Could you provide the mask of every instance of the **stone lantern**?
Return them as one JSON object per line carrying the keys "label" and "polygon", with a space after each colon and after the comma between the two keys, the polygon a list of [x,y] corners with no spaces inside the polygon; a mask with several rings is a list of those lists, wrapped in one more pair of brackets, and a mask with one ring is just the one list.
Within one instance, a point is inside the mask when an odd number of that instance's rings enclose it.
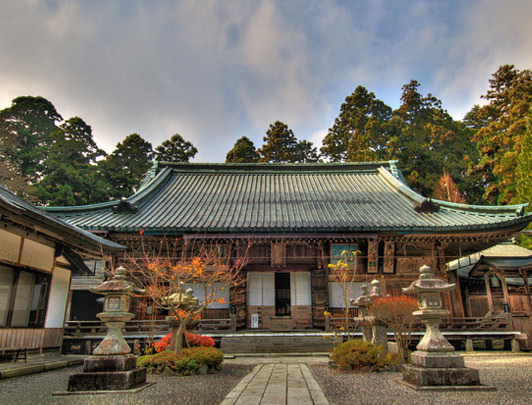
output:
{"label": "stone lantern", "polygon": [[449,315],[449,311],[443,308],[441,293],[450,291],[455,288],[455,284],[449,284],[442,280],[434,278],[430,267],[425,265],[420,268],[420,277],[408,287],[403,289],[404,293],[417,295],[419,310],[412,313],[426,325],[426,332],[411,356],[411,364],[403,366],[403,383],[413,388],[420,389],[436,388],[441,389],[456,389],[463,387],[482,389],[492,389],[480,385],[478,370],[465,367],[463,356],[454,353],[454,348],[443,335],[439,328],[439,324],[443,318]]}
{"label": "stone lantern", "polygon": [[360,325],[362,330],[363,340],[369,341],[378,346],[382,346],[383,349],[382,354],[388,354],[387,331],[387,327],[383,322],[369,315],[369,307],[378,299],[386,296],[381,292],[380,281],[376,280],[371,281],[372,291],[369,293],[369,287],[365,284],[361,287],[362,291],[362,295],[355,300],[351,300],[352,305],[358,306],[360,311],[359,316],[353,319]]}
{"label": "stone lantern", "polygon": [[93,352],[93,355],[84,360],[83,372],[70,375],[67,391],[130,390],[146,383],[146,368],[136,368],[136,356],[131,354],[131,350],[124,338],[121,330],[127,321],[131,320],[134,316],[129,310],[132,295],[142,291],[135,288],[134,284],[126,280],[127,270],[122,266],[117,269],[113,278],[104,282],[96,287],[91,287],[90,291],[104,296],[104,311],[96,315],[105,323],[108,329],[106,336]]}
{"label": "stone lantern", "polygon": [[[198,298],[192,295],[193,291],[191,288],[185,289],[185,285],[182,281],[179,286],[179,291],[166,297],[166,303],[185,311],[192,311],[200,306]],[[176,347],[175,340],[177,337],[180,324],[180,320],[173,316],[168,316],[165,321],[170,325],[171,334],[170,347]],[[187,325],[187,329],[191,330],[198,325],[199,321],[191,320]],[[184,333],[183,338],[183,342],[181,342],[182,347],[185,347],[185,342],[186,336]]]}

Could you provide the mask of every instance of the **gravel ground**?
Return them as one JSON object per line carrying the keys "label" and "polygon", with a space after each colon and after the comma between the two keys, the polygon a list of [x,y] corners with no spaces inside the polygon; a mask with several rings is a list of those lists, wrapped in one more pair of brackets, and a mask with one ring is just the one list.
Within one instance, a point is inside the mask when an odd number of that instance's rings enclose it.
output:
{"label": "gravel ground", "polygon": [[4,405],[19,404],[73,404],[104,404],[108,405],[121,404],[171,404],[208,405],[219,404],[232,389],[253,367],[249,365],[239,364],[224,364],[221,373],[202,376],[184,377],[167,377],[148,375],[148,381],[157,383],[135,394],[78,395],[60,396],[52,396],[53,392],[66,391],[68,377],[71,373],[81,371],[81,366],[73,367],[10,379],[0,380],[0,404]]}
{"label": "gravel ground", "polygon": [[400,373],[341,373],[328,369],[327,365],[321,364],[308,365],[310,370],[324,392],[331,405],[356,404],[472,404],[480,405],[493,404],[532,404],[532,355],[511,356],[488,355],[470,356],[465,355],[466,366],[479,369],[481,384],[496,387],[497,391],[487,392],[476,391],[454,392],[421,392],[413,390],[394,381],[402,378]]}

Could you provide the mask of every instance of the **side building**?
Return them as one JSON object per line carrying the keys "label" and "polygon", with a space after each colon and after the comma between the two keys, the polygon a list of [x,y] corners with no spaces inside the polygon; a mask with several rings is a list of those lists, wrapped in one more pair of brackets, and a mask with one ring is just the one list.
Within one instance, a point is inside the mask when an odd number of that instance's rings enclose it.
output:
{"label": "side building", "polygon": [[[426,263],[440,276],[459,283],[457,272],[447,272],[447,262],[507,240],[529,224],[532,215],[524,212],[525,205],[501,206],[476,206],[432,200],[418,194],[406,185],[395,161],[356,163],[276,164],[201,164],[156,162],[138,192],[125,200],[79,207],[45,208],[49,212],[70,223],[134,250],[143,242],[160,246],[162,238],[173,251],[184,251],[197,242],[215,246],[230,259],[243,255],[249,242],[254,244],[246,253],[249,262],[243,269],[246,283],[228,292],[227,303],[208,310],[206,316],[228,319],[230,311],[235,311],[239,327],[275,329],[279,320],[293,329],[325,328],[325,310],[333,313],[343,311],[339,274],[327,266],[339,259],[343,250],[360,252],[353,266],[356,275],[353,298],[359,294],[361,284],[378,278],[388,294],[398,293],[418,276],[418,268]],[[465,316],[461,289],[457,288],[444,300],[454,316]],[[148,318],[150,305],[138,305],[137,317]]]}
{"label": "side building", "polygon": [[99,258],[125,250],[125,247],[78,228],[44,212],[15,195],[0,184],[0,356],[19,354],[20,350],[41,351],[48,349],[55,349],[61,346],[65,318],[68,307],[71,277],[73,273],[84,273],[89,270],[83,262],[86,257]]}

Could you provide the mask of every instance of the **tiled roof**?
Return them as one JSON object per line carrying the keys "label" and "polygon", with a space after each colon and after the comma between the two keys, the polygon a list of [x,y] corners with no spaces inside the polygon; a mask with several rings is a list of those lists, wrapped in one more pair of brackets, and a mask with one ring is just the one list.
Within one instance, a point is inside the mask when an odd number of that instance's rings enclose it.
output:
{"label": "tiled roof", "polygon": [[49,231],[61,235],[65,240],[79,245],[80,244],[96,252],[102,251],[106,253],[122,251],[126,249],[124,246],[99,237],[91,233],[77,227],[43,211],[14,194],[2,185],[0,185],[0,208],[6,212],[13,215],[13,220],[24,218],[42,230]]}
{"label": "tiled roof", "polygon": [[[115,202],[79,207],[46,208],[67,221],[88,230],[128,231],[173,234],[196,232],[241,233],[279,233],[368,232],[389,231],[401,233],[482,230],[512,227],[523,228],[532,220],[532,216],[523,213],[525,205],[498,207],[474,206],[435,201],[440,207],[438,212],[416,212],[413,207],[426,199],[406,186],[394,161],[386,162],[293,164],[202,164],[157,162],[138,192],[126,200],[129,204]],[[139,208],[128,211],[127,206]]]}

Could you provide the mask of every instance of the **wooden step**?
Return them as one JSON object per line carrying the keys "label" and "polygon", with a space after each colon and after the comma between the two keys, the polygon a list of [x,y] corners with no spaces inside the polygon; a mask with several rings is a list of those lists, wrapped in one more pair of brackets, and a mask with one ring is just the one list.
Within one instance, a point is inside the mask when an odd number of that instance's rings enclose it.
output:
{"label": "wooden step", "polygon": [[330,352],[335,345],[339,343],[337,339],[333,337],[313,336],[240,336],[238,337],[222,337],[220,347],[224,353],[317,353]]}

